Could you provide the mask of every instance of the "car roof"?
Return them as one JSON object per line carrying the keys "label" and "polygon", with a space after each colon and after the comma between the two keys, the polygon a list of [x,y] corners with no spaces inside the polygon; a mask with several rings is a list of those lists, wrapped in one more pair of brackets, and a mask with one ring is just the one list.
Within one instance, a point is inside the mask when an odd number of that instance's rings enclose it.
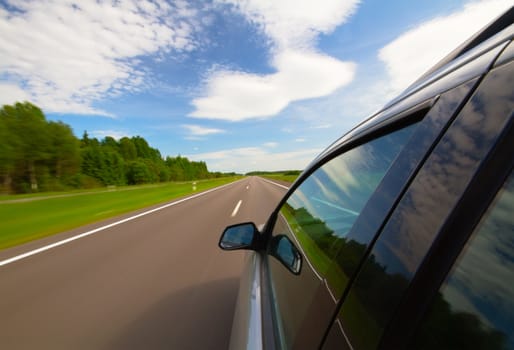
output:
{"label": "car roof", "polygon": [[348,146],[398,122],[405,118],[417,113],[428,109],[435,102],[436,96],[471,79],[487,72],[497,58],[514,37],[514,6],[508,10],[454,50],[424,74],[403,92],[377,112],[356,126],[332,144],[313,160],[307,167],[303,174],[309,173],[311,169],[321,162],[328,160]]}

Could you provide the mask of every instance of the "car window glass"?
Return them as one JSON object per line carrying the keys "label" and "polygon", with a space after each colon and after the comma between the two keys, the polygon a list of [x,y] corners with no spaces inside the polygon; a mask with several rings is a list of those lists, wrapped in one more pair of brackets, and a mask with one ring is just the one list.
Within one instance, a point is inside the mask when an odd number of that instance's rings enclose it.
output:
{"label": "car window glass", "polygon": [[[303,322],[308,317],[311,322],[324,323],[309,317],[311,308],[321,310],[314,303],[323,298],[330,297],[330,290],[320,291],[319,286],[329,284],[326,280],[332,279],[346,283],[347,278],[342,279],[340,270],[331,268],[332,260],[339,250],[345,238],[362,209],[413,132],[414,124],[356,147],[326,163],[306,179],[292,194],[281,208],[274,229],[269,250],[269,261],[271,284],[275,302],[275,320],[280,333],[283,347],[292,347]],[[335,300],[333,294],[326,308],[335,308]],[[277,249],[286,245],[288,249]],[[300,254],[296,258],[296,249]],[[328,318],[332,314],[327,312]]]}
{"label": "car window glass", "polygon": [[317,272],[322,273],[326,272],[327,266],[323,262],[323,257],[332,258],[337,252],[340,245],[340,239],[346,236],[360,212],[412,132],[413,127],[408,127],[355,148],[327,163],[310,176],[290,197],[281,209],[281,213],[287,221],[294,233],[294,237],[299,243],[309,261],[314,264]]}
{"label": "car window glass", "polygon": [[480,223],[433,302],[420,328],[413,344],[410,348],[425,349],[514,349],[514,215],[514,181],[512,175]]}

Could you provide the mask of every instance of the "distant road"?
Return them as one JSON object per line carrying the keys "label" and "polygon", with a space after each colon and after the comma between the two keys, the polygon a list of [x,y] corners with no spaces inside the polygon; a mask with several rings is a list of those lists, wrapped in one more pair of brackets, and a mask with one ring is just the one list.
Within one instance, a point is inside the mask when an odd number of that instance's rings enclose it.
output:
{"label": "distant road", "polygon": [[[0,252],[0,295],[0,349],[227,349],[239,278],[244,258],[244,252],[223,252],[216,246],[222,230],[229,224],[252,221],[259,225],[264,223],[285,192],[284,187],[256,177],[251,177],[200,196],[165,207],[155,206],[158,210],[133,218],[134,213]],[[124,220],[128,220],[103,229],[97,229]],[[87,236],[77,239],[72,238],[86,232]],[[42,246],[51,248],[37,253]],[[58,244],[68,238],[67,244]]]}

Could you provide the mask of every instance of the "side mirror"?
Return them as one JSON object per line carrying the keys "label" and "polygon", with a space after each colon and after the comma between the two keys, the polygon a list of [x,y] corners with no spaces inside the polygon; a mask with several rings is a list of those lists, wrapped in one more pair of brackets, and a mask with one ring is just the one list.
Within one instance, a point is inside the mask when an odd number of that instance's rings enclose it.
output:
{"label": "side mirror", "polygon": [[220,239],[219,243],[219,247],[224,250],[256,249],[256,242],[259,237],[259,233],[256,227],[253,223],[243,223],[229,226],[225,229]]}
{"label": "side mirror", "polygon": [[301,271],[302,263],[302,255],[291,241],[286,235],[278,235],[273,237],[270,248],[270,254],[276,258],[290,271],[294,274],[299,275]]}

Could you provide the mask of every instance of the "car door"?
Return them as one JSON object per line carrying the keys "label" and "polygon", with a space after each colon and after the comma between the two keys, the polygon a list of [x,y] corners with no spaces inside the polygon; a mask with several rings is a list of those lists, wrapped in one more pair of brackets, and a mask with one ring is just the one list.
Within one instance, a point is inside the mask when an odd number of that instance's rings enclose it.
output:
{"label": "car door", "polygon": [[[502,65],[494,69],[485,76],[477,89],[441,138],[411,182],[380,231],[379,235],[352,280],[350,288],[343,295],[340,308],[325,341],[323,349],[359,349],[444,348],[444,340],[433,343],[438,345],[425,347],[419,342],[407,346],[410,337],[429,304],[440,293],[445,294],[446,286],[439,288],[457,256],[466,253],[465,243],[498,189],[512,169],[514,142],[513,121],[514,99],[511,86],[514,70],[514,64],[503,61]],[[508,249],[502,257],[507,264],[511,264],[512,254]],[[512,229],[503,236],[508,237],[507,244],[512,244]],[[491,321],[485,321],[486,328],[495,324]],[[437,330],[431,329],[428,334],[437,335]],[[454,334],[453,341],[463,336]],[[508,335],[508,342],[512,343],[512,335]],[[512,303],[511,296],[507,296],[507,302]],[[505,317],[512,317],[512,313],[507,312]],[[465,298],[460,298],[462,308]],[[474,288],[470,281],[469,288]]]}

